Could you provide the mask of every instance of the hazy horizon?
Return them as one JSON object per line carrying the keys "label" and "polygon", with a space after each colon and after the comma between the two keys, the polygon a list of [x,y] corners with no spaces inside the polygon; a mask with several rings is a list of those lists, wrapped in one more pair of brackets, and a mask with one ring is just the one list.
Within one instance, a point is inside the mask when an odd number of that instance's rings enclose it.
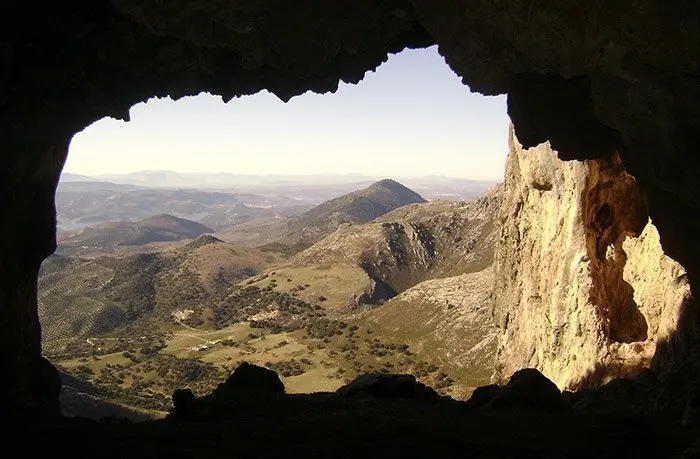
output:
{"label": "hazy horizon", "polygon": [[156,174],[161,174],[170,173],[183,176],[186,175],[208,175],[212,176],[221,175],[235,175],[257,177],[307,177],[326,176],[355,177],[368,179],[401,178],[413,179],[440,178],[470,181],[474,181],[495,182],[502,181],[502,177],[497,179],[476,179],[440,174],[408,175],[393,175],[371,174],[356,172],[328,172],[302,173],[260,173],[222,172],[180,172],[168,169],[145,169],[128,172],[116,173],[82,174],[69,171],[63,170],[62,174],[92,178],[97,178],[117,176],[126,176],[151,173]]}
{"label": "hazy horizon", "polygon": [[224,173],[248,175],[282,175],[359,174],[375,177],[410,177],[433,176],[480,180],[502,180],[507,148],[508,121],[504,96],[486,97],[471,93],[433,47],[422,50],[408,50],[392,56],[374,72],[369,72],[358,85],[340,83],[337,93],[320,95],[308,92],[285,103],[266,91],[250,96],[235,98],[225,105],[220,97],[204,94],[177,100],[154,98],[131,107],[129,123],[105,117],[74,136],[65,168],[65,172],[90,176],[148,171],[172,171],[178,173]]}

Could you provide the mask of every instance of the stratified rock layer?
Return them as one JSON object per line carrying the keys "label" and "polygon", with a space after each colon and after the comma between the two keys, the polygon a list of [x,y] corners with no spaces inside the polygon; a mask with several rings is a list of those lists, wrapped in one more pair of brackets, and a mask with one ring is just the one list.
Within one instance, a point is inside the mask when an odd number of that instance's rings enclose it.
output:
{"label": "stratified rock layer", "polygon": [[679,326],[692,295],[684,268],[663,253],[657,231],[648,216],[645,197],[616,154],[599,160],[562,162],[547,142],[526,150],[511,134],[503,203],[500,214],[501,232],[496,258],[494,319],[498,330],[498,347],[494,379],[502,383],[516,370],[526,367],[537,368],[561,388],[594,387],[613,377],[633,375],[650,366],[662,370],[672,364],[676,348],[670,345],[685,328]]}

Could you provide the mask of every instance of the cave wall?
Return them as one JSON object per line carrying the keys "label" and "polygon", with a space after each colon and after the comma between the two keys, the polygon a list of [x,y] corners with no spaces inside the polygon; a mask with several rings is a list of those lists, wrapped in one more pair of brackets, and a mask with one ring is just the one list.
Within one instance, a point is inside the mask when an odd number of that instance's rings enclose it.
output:
{"label": "cave wall", "polygon": [[267,89],[286,100],[305,91],[334,92],[340,80],[355,83],[386,59],[387,53],[436,43],[452,69],[474,90],[486,94],[508,94],[508,110],[521,143],[530,148],[546,140],[567,159],[592,159],[617,152],[647,198],[649,212],[660,234],[664,250],[686,268],[692,285],[700,274],[700,194],[696,189],[700,173],[697,147],[700,143],[700,6],[696,0],[559,1],[429,0],[339,0],[334,2],[263,0],[69,0],[58,2],[39,0],[8,0],[0,3],[0,141],[4,162],[0,172],[1,233],[6,236],[0,255],[0,325],[9,332],[1,338],[0,363],[28,376],[0,381],[0,393],[43,393],[32,380],[41,364],[38,345],[40,335],[32,292],[40,260],[53,250],[55,226],[52,203],[55,186],[71,136],[105,115],[127,120],[129,107],[152,96],[181,97],[207,91],[229,99]]}
{"label": "cave wall", "polygon": [[690,0],[663,2],[649,0],[603,1],[526,1],[459,0],[455,1],[413,0],[418,19],[436,41],[451,68],[474,90],[486,94],[507,93],[509,113],[519,140],[527,148],[547,141],[566,159],[591,159],[618,152],[627,169],[647,195],[649,210],[660,233],[665,250],[685,267],[693,280],[700,272],[700,239],[694,236],[700,232],[700,202],[696,188],[700,177],[700,160],[697,153],[700,133],[700,3]]}
{"label": "cave wall", "polygon": [[61,385],[56,369],[45,359],[41,358],[41,339],[37,299],[37,280],[40,263],[56,249],[55,188],[68,151],[68,138],[61,144],[48,150],[38,158],[13,157],[5,158],[5,172],[15,172],[16,176],[10,178],[11,183],[3,183],[2,204],[0,208],[0,284],[0,366],[3,376],[0,380],[0,412],[11,411],[18,406],[25,410],[57,414],[59,410],[58,397]]}
{"label": "cave wall", "polygon": [[667,345],[678,331],[679,322],[692,300],[686,269],[663,253],[657,230],[648,217],[646,199],[635,180],[626,170],[617,154],[594,160],[564,162],[547,142],[526,150],[511,131],[506,171],[504,200],[499,218],[502,232],[497,246],[494,297],[494,314],[498,339],[495,380],[504,383],[514,371],[526,367],[538,368],[562,388],[573,389],[596,387],[615,377],[635,376],[647,367],[662,372],[665,365],[683,358]]}

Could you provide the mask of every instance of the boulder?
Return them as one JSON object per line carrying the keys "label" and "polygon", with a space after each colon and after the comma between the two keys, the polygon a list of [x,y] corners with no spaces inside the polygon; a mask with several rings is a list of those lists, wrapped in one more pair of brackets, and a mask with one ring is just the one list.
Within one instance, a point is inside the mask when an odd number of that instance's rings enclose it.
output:
{"label": "boulder", "polygon": [[380,398],[402,398],[423,399],[440,398],[435,390],[417,381],[413,375],[401,374],[397,375],[393,374],[371,373],[359,376],[348,384],[340,388],[335,392],[338,394],[351,396],[360,395],[369,395]]}
{"label": "boulder", "polygon": [[502,388],[500,386],[493,384],[485,386],[477,387],[472,394],[470,398],[466,401],[465,406],[468,408],[478,408],[488,404],[499,394]]}
{"label": "boulder", "polygon": [[172,414],[182,420],[209,420],[226,419],[235,416],[236,412],[245,407],[263,407],[268,406],[268,402],[273,403],[285,393],[285,387],[275,372],[243,361],[234,371],[225,382],[219,384],[217,388],[209,394],[200,398],[196,398],[190,389],[180,389],[175,391],[173,395],[174,410]]}
{"label": "boulder", "polygon": [[242,362],[235,370],[228,379],[217,388],[215,392],[223,396],[278,395],[283,395],[285,391],[284,385],[274,371],[245,362]]}
{"label": "boulder", "polygon": [[507,385],[501,388],[491,401],[491,405],[497,406],[512,405],[526,405],[549,409],[562,409],[564,405],[562,395],[557,386],[539,371],[532,368],[518,370],[511,377]]}

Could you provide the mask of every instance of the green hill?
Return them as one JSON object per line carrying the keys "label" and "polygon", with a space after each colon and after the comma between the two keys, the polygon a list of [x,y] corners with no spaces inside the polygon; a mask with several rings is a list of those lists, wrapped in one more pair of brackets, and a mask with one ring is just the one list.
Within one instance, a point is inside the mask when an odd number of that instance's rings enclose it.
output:
{"label": "green hill", "polygon": [[255,274],[277,260],[256,249],[236,246],[223,242],[209,235],[203,235],[183,247],[158,253],[141,253],[123,257],[109,256],[87,259],[52,256],[43,263],[39,278],[39,312],[43,330],[43,343],[45,351],[56,352],[64,347],[65,343],[77,337],[99,336],[135,321],[158,328],[163,323],[174,323],[171,315],[174,310],[198,309],[205,303],[224,295],[231,286]]}
{"label": "green hill", "polygon": [[192,221],[165,214],[161,214],[133,222],[112,222],[63,233],[59,241],[59,253],[69,255],[84,254],[94,252],[100,253],[111,252],[121,247],[132,246],[143,246],[154,242],[175,241],[194,238],[205,233],[212,233],[214,230],[202,224]]}

